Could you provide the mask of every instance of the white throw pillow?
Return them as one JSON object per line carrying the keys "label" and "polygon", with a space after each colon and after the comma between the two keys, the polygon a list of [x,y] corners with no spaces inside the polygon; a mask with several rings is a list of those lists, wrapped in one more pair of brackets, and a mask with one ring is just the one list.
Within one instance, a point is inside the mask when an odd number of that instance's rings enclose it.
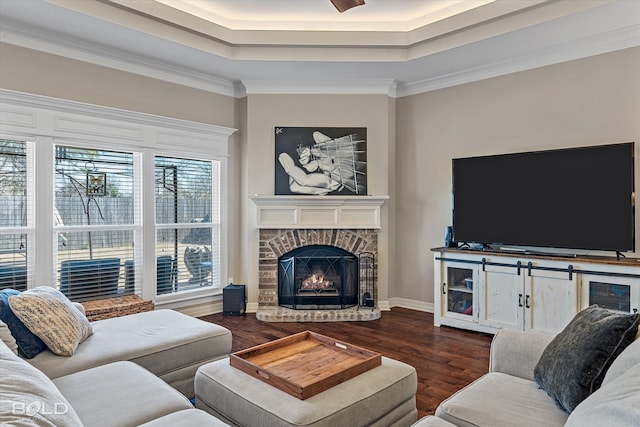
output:
{"label": "white throw pillow", "polygon": [[25,291],[17,295],[9,297],[9,304],[13,312],[27,328],[42,340],[53,353],[63,356],[69,356],[73,355],[78,345],[92,334],[92,327],[85,315],[78,310],[69,299],[56,289],[46,286],[42,286]]}
{"label": "white throw pillow", "polygon": [[59,427],[82,427],[82,423],[77,414],[68,401],[47,376],[23,359],[15,355],[1,344],[0,347],[0,426]]}
{"label": "white throw pillow", "polygon": [[17,343],[10,330],[6,324],[0,320],[0,338],[13,353],[17,355],[18,353],[18,348]]}

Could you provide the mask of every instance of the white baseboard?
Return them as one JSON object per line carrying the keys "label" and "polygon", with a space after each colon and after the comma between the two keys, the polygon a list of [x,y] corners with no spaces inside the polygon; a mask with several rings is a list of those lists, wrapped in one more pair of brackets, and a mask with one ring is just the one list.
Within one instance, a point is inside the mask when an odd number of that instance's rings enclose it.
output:
{"label": "white baseboard", "polygon": [[388,301],[378,301],[378,303],[377,305],[381,312],[382,311],[390,311],[391,309],[391,308]]}
{"label": "white baseboard", "polygon": [[425,312],[434,313],[434,304],[430,302],[426,302],[394,297],[395,298],[390,298],[389,303],[391,307],[398,307],[416,310]]}

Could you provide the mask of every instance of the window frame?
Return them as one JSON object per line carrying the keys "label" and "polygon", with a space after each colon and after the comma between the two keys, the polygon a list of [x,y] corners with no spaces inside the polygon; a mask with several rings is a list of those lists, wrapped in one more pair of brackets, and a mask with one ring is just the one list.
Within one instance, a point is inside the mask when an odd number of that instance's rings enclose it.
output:
{"label": "window frame", "polygon": [[[158,158],[174,159],[180,161],[192,161],[211,163],[210,188],[209,212],[210,220],[206,222],[180,222],[176,223],[168,222],[159,222],[155,214],[156,239],[159,232],[166,230],[185,230],[207,228],[211,229],[211,253],[214,258],[212,262],[217,268],[212,270],[210,279],[206,279],[201,282],[211,284],[201,286],[220,290],[226,284],[222,269],[222,232],[224,228],[222,222],[222,209],[220,196],[222,189],[220,185],[222,162],[218,159],[206,159],[183,155],[179,156],[172,156],[156,153],[154,157],[154,166]],[[199,294],[200,289],[184,280],[190,273],[185,272],[184,257],[184,251],[177,252],[176,268],[179,264],[177,281],[178,287],[183,284],[186,289],[184,292]],[[156,252],[159,257],[161,253],[156,246]],[[213,238],[217,233],[218,239]],[[178,178],[184,176],[179,173]],[[192,247],[201,245],[188,245]]]}
{"label": "window frame", "polygon": [[[56,204],[56,181],[58,177],[56,169],[56,153],[57,147],[69,147],[81,150],[99,150],[122,153],[132,153],[132,164],[133,174],[132,179],[134,207],[133,221],[131,223],[119,224],[63,225],[59,226],[53,223],[52,238],[54,246],[53,257],[56,274],[54,283],[59,290],[61,286],[60,259],[67,260],[68,258],[58,256],[65,252],[58,247],[58,236],[62,233],[116,231],[132,231],[132,259],[134,260],[140,257],[138,249],[142,246],[141,200],[140,196],[142,191],[138,177],[142,172],[141,152],[122,146],[116,149],[112,146],[106,147],[103,143],[70,141],[53,138],[53,156],[50,160],[53,164],[53,174],[52,179],[53,187],[51,191],[54,208]],[[123,281],[125,274],[124,265],[128,257],[121,258],[118,253],[114,255],[120,257],[120,264],[119,281]],[[134,294],[141,295],[140,281],[135,281],[134,286]],[[79,259],[89,259],[84,254]],[[95,259],[101,258],[98,255]]]}
{"label": "window frame", "polygon": [[[33,141],[34,147],[34,175],[32,196],[35,215],[33,219],[33,241],[28,245],[35,253],[29,260],[30,281],[26,287],[49,285],[58,281],[55,258],[57,250],[57,231],[54,225],[54,146],[58,144],[139,153],[141,169],[139,176],[140,224],[136,224],[140,245],[136,245],[135,257],[141,261],[136,277],[140,277],[140,294],[143,299],[155,301],[156,307],[175,308],[220,300],[223,287],[209,287],[198,291],[156,296],[155,288],[156,256],[156,236],[154,200],[154,156],[187,157],[220,162],[220,191],[219,198],[221,231],[220,278],[228,277],[227,207],[228,203],[227,175],[229,138],[237,129],[75,102],[0,89],[0,138]],[[48,258],[51,262],[37,262]]]}
{"label": "window frame", "polygon": [[26,259],[26,283],[27,289],[33,286],[34,281],[35,257],[35,240],[36,230],[35,223],[36,213],[34,185],[35,176],[34,172],[35,168],[35,151],[34,149],[35,141],[24,138],[7,137],[1,139],[18,141],[25,143],[25,184],[26,220],[25,224],[8,226],[4,225],[0,225],[2,229],[2,234],[24,234],[26,237],[26,249],[24,252]]}

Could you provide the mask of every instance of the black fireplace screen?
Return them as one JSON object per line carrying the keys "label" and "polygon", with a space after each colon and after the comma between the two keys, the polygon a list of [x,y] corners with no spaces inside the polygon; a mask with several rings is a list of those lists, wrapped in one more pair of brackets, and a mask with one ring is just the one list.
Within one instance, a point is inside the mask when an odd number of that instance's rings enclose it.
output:
{"label": "black fireplace screen", "polygon": [[278,271],[278,299],[281,306],[296,309],[340,309],[358,305],[359,262],[356,256],[338,247],[322,245],[311,245],[296,249],[280,257]]}

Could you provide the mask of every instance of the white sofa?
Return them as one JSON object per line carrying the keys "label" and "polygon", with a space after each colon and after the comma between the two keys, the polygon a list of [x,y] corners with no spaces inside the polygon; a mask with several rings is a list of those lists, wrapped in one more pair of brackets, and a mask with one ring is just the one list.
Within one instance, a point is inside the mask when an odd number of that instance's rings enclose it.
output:
{"label": "white sofa", "polygon": [[607,372],[601,387],[578,405],[570,414],[561,409],[545,391],[539,388],[534,379],[534,369],[543,352],[554,337],[534,333],[509,330],[500,330],[494,337],[491,347],[489,372],[471,384],[454,394],[439,405],[434,416],[427,416],[415,422],[414,427],[481,426],[501,427],[554,426],[580,427],[627,426],[640,426],[640,338],[636,340],[617,357]]}
{"label": "white sofa", "polygon": [[0,339],[0,425],[73,426],[101,426],[223,426],[227,424],[195,408],[189,398],[193,396],[193,381],[195,372],[199,366],[228,355],[231,349],[231,333],[225,328],[170,310],[159,310],[92,322],[93,334],[80,344],[71,357],[59,356],[47,350],[28,361],[19,357]]}
{"label": "white sofa", "polygon": [[144,425],[149,426],[226,426],[223,422],[194,407],[186,397],[148,371],[132,362],[116,362],[81,371],[52,380],[25,360],[14,354],[4,342],[0,342],[0,425],[75,427],[83,426],[120,427]]}

